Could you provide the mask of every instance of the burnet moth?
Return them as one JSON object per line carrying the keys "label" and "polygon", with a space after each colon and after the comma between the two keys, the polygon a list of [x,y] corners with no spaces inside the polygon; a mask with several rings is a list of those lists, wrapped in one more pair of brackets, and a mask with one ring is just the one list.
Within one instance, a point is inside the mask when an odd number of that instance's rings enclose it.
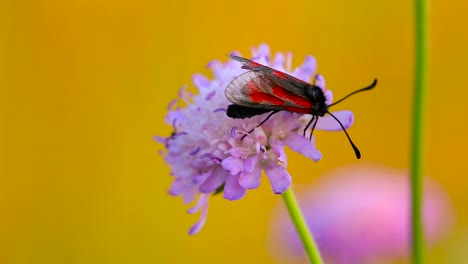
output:
{"label": "burnet moth", "polygon": [[[272,115],[281,111],[285,111],[313,115],[303,131],[303,136],[305,136],[307,129],[311,126],[310,140],[318,120],[326,114],[332,116],[339,124],[346,135],[354,151],[357,158],[360,159],[361,155],[359,150],[352,141],[340,120],[328,111],[330,107],[339,103],[354,94],[374,88],[378,82],[376,78],[371,85],[353,92],[332,104],[327,105],[325,95],[320,87],[308,83],[285,73],[247,59],[233,55],[227,55],[232,59],[243,63],[242,69],[250,70],[238,76],[226,87],[225,94],[228,100],[233,103],[227,107],[227,116],[234,118],[248,118],[270,112],[270,114],[261,122],[256,126],[258,127],[265,123]],[[242,140],[250,133],[254,131],[255,128],[247,132],[241,139]]]}

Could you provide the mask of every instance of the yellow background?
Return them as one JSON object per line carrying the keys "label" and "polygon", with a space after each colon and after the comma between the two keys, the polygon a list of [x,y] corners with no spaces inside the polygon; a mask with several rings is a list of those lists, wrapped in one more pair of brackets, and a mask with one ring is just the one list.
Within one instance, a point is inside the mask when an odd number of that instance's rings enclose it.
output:
{"label": "yellow background", "polygon": [[[307,53],[317,57],[320,71],[337,98],[368,83],[375,77],[379,78],[378,89],[350,99],[335,108],[354,110],[356,122],[350,134],[363,153],[363,160],[404,168],[408,166],[408,159],[413,65],[412,4],[405,0],[365,1],[224,1],[38,1],[1,1],[0,6],[0,143],[0,263],[270,263],[264,244],[270,210],[279,198],[273,195],[266,179],[259,190],[250,191],[242,201],[230,202],[219,196],[211,200],[207,225],[198,236],[190,237],[185,233],[198,217],[187,214],[180,198],[170,197],[166,192],[172,179],[168,169],[156,151],[162,147],[151,140],[153,135],[169,135],[171,128],[163,123],[167,103],[176,97],[178,88],[189,83],[194,72],[209,73],[205,66],[212,58],[226,59],[225,55],[235,48],[249,57],[250,47],[266,41],[273,51],[293,51],[295,65],[300,64]],[[449,192],[458,214],[457,231],[468,227],[467,183],[468,90],[466,80],[468,65],[467,5],[460,1],[431,1],[431,70],[426,141],[426,172],[444,185]],[[317,133],[318,146],[325,156],[318,164],[291,152],[289,167],[295,183],[310,183],[320,174],[336,166],[357,162],[343,133]],[[440,261],[432,259],[432,263],[443,263],[448,254],[442,245],[434,254]]]}

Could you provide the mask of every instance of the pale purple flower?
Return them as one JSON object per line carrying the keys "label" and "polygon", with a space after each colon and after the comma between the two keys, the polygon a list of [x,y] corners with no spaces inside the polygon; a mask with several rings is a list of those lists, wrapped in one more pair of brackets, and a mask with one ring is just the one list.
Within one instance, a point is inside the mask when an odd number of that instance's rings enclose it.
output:
{"label": "pale purple flower", "polygon": [[[299,189],[298,197],[307,222],[321,252],[326,259],[326,263],[335,264],[355,264],[382,263],[404,257],[409,254],[410,228],[410,195],[409,176],[407,170],[399,170],[377,165],[366,164],[342,167],[324,176],[317,182],[310,186]],[[454,213],[447,195],[442,188],[429,178],[425,178],[423,215],[426,243],[430,246],[447,234],[454,219]],[[291,222],[283,206],[279,205],[272,214],[272,218],[268,240],[269,251],[279,263],[307,263],[304,254],[303,247]]]}
{"label": "pale purple flower", "polygon": [[[212,71],[214,76],[213,80],[196,73],[192,79],[198,93],[193,94],[188,91],[186,86],[180,89],[178,99],[169,104],[165,122],[173,127],[174,132],[169,137],[154,137],[157,141],[164,144],[167,150],[161,152],[171,169],[171,175],[175,177],[169,192],[172,196],[182,195],[184,202],[189,203],[197,199],[196,206],[189,210],[190,214],[201,210],[201,218],[190,230],[190,234],[197,233],[206,222],[208,195],[222,191],[223,197],[229,200],[237,200],[244,197],[247,189],[255,189],[260,185],[261,171],[264,171],[269,180],[274,193],[281,194],[291,185],[291,177],[286,168],[287,162],[284,145],[317,162],[322,156],[315,146],[315,137],[310,140],[302,135],[306,120],[300,119],[301,115],[287,112],[277,114],[242,140],[241,137],[248,131],[259,124],[266,117],[264,115],[246,119],[232,119],[226,116],[227,106],[231,103],[225,98],[224,91],[226,86],[236,77],[244,72],[240,63],[232,60],[225,62],[214,60],[207,65]],[[331,90],[325,90],[324,76],[316,75],[316,60],[311,56],[307,57],[301,66],[291,70],[291,53],[284,54],[278,53],[271,59],[268,45],[262,45],[252,49],[253,60],[288,73],[305,81],[309,81],[315,74],[315,83],[324,90],[328,104],[333,100]],[[319,120],[316,129],[333,131],[337,130],[337,122],[330,117],[324,117]],[[352,125],[354,116],[350,111],[339,111],[334,113],[347,129]]]}

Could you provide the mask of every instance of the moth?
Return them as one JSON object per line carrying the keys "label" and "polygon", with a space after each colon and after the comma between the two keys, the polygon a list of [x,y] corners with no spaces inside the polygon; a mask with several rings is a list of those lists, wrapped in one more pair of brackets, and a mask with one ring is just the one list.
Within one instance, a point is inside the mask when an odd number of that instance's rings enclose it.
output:
{"label": "moth", "polygon": [[[339,119],[329,112],[329,108],[344,100],[354,94],[374,88],[377,84],[376,78],[371,85],[355,91],[351,93],[339,100],[327,106],[325,96],[321,88],[313,84],[308,83],[285,73],[271,68],[248,59],[233,55],[227,55],[232,59],[242,63],[242,68],[248,71],[240,75],[228,84],[225,90],[225,95],[232,104],[227,107],[227,116],[234,118],[249,118],[258,115],[269,113],[269,115],[261,122],[256,127],[258,127],[265,123],[271,116],[281,111],[285,111],[313,115],[303,131],[303,136],[305,136],[307,129],[311,127],[310,139],[317,123],[318,119],[326,114],[332,116],[339,124],[346,135],[354,151],[357,158],[360,159],[361,155],[359,150],[353,142]],[[240,139],[243,140],[249,133],[253,132],[255,128],[253,128]]]}

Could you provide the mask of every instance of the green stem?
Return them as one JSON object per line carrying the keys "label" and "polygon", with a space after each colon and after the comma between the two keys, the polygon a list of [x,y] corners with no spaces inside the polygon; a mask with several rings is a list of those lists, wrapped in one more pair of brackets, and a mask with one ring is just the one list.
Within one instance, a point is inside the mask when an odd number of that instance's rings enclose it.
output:
{"label": "green stem", "polygon": [[298,205],[294,194],[291,187],[287,191],[282,194],[285,203],[291,218],[298,233],[301,239],[308,256],[309,260],[311,264],[322,264],[323,262],[317,247],[315,243],[312,235],[305,221],[301,211]]}
{"label": "green stem", "polygon": [[423,155],[424,151],[423,146],[424,137],[423,136],[424,128],[425,90],[427,86],[428,50],[428,34],[427,11],[427,4],[426,0],[415,0],[415,67],[413,117],[412,147],[411,160],[411,181],[412,203],[412,263],[416,264],[420,264],[424,263],[424,244],[422,218],[421,215],[422,201]]}

